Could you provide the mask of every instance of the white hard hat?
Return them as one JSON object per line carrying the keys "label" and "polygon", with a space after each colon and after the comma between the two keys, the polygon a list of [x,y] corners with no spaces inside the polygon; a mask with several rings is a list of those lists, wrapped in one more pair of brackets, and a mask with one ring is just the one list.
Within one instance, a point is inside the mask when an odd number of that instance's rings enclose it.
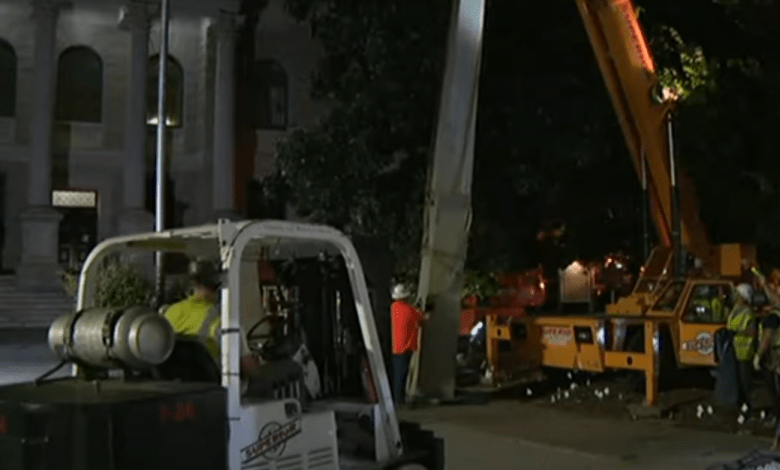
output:
{"label": "white hard hat", "polygon": [[749,302],[752,300],[753,292],[753,288],[748,284],[744,283],[737,286],[736,289],[737,293],[745,300]]}
{"label": "white hard hat", "polygon": [[393,289],[392,294],[392,300],[398,300],[406,298],[411,295],[408,288],[403,284],[396,284]]}

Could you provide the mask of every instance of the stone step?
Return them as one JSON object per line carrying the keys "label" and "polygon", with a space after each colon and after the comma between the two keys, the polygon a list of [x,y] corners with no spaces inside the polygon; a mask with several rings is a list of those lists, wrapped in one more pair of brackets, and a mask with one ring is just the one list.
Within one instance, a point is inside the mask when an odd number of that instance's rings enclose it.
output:
{"label": "stone step", "polygon": [[62,299],[75,298],[63,292],[40,291],[34,292],[28,292],[16,290],[15,291],[9,290],[5,291],[0,289],[0,303],[6,299],[21,298],[35,298],[44,300],[49,299]]}
{"label": "stone step", "polygon": [[41,296],[39,297],[11,296],[4,296],[0,295],[0,309],[8,305],[13,305],[17,304],[21,305],[36,304],[46,304],[63,305],[76,303],[75,300],[64,296],[50,297]]}
{"label": "stone step", "polygon": [[65,289],[57,286],[50,288],[43,289],[39,288],[27,289],[21,288],[15,284],[0,284],[0,292],[23,292],[28,294],[43,293],[56,293],[64,295],[67,295]]}
{"label": "stone step", "polygon": [[54,299],[71,299],[72,297],[67,294],[60,292],[21,292],[18,291],[14,292],[0,292],[0,303],[5,299],[39,299],[43,300]]}
{"label": "stone step", "polygon": [[43,314],[46,315],[50,314],[55,315],[59,315],[74,311],[74,307],[45,307],[44,306],[37,308],[24,308],[4,309],[0,310],[0,316],[11,318],[16,317],[23,317],[29,315],[39,315]]}
{"label": "stone step", "polygon": [[56,318],[75,309],[75,299],[66,294],[65,289],[31,290],[25,290],[18,287],[14,276],[2,275],[0,279],[0,328],[48,328]]}
{"label": "stone step", "polygon": [[65,313],[71,312],[74,310],[71,308],[40,308],[38,309],[33,309],[13,310],[9,309],[0,311],[0,316],[9,318],[14,317],[23,317],[27,315],[61,315]]}
{"label": "stone step", "polygon": [[18,304],[12,304],[0,305],[0,314],[8,314],[9,312],[20,311],[64,311],[73,310],[75,307],[75,303],[32,303],[26,304],[20,303]]}
{"label": "stone step", "polygon": [[[15,279],[10,280],[4,279],[0,281],[0,289],[19,289],[19,285]],[[65,287],[63,284],[58,283],[48,287],[47,290],[58,291],[64,291]]]}
{"label": "stone step", "polygon": [[67,297],[39,297],[35,298],[31,297],[4,297],[0,296],[0,309],[12,305],[28,305],[32,304],[51,305],[62,305],[75,304],[75,300]]}
{"label": "stone step", "polygon": [[5,323],[18,322],[24,323],[31,319],[42,319],[50,323],[52,321],[56,318],[64,314],[69,312],[69,309],[42,309],[38,310],[27,310],[5,311],[0,311],[0,323]]}
{"label": "stone step", "polygon": [[53,315],[32,315],[21,317],[22,316],[7,317],[0,315],[0,329],[33,328],[48,328],[59,315]]}
{"label": "stone step", "polygon": [[[0,278],[0,290],[5,289],[18,289],[17,280],[15,276],[1,275]],[[64,285],[55,285],[51,290],[60,291],[64,291]]]}

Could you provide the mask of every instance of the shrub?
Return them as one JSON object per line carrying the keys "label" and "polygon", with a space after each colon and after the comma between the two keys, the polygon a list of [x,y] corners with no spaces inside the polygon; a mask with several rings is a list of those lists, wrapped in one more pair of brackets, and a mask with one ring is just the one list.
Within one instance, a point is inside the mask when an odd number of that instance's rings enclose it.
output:
{"label": "shrub", "polygon": [[[134,305],[150,305],[154,294],[154,287],[150,281],[144,277],[138,266],[134,263],[122,262],[118,260],[110,260],[105,263],[99,271],[99,277],[96,288],[95,307],[124,307]],[[79,274],[66,272],[62,274],[64,288],[69,295],[75,297],[77,293]]]}
{"label": "shrub", "polygon": [[466,277],[461,295],[463,299],[473,296],[483,299],[496,295],[500,289],[499,288],[498,284],[492,274],[486,272],[476,271],[470,271],[466,273]]}
{"label": "shrub", "polygon": [[104,266],[101,271],[96,292],[96,306],[101,307],[113,306],[120,307],[135,305],[150,305],[153,298],[154,287],[142,274],[137,265],[118,262],[111,262]]}
{"label": "shrub", "polygon": [[79,275],[77,272],[69,271],[63,271],[59,274],[61,275],[62,285],[65,291],[69,296],[73,298],[77,298],[78,285]]}

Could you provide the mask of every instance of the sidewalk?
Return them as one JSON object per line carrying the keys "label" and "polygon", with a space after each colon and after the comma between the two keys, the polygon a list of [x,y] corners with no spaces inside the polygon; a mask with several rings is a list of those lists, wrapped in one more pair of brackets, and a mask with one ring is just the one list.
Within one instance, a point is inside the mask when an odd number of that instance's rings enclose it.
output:
{"label": "sidewalk", "polygon": [[0,345],[11,344],[17,344],[38,345],[47,343],[48,327],[33,327],[27,328],[23,327],[15,328],[0,328]]}
{"label": "sidewalk", "polygon": [[[48,328],[24,328],[22,329],[0,329],[0,384],[6,384],[31,380],[43,374],[56,365],[58,361],[53,352],[49,350],[47,340]],[[60,371],[56,376],[62,376],[66,371]]]}
{"label": "sidewalk", "polygon": [[502,469],[577,469],[704,470],[711,465],[735,460],[755,448],[767,448],[769,443],[766,438],[675,428],[667,421],[639,421],[631,422],[605,418],[596,418],[509,401],[496,401],[482,406],[453,406],[401,412],[401,418],[420,422],[446,439],[448,470],[465,469],[479,461],[481,468]]}

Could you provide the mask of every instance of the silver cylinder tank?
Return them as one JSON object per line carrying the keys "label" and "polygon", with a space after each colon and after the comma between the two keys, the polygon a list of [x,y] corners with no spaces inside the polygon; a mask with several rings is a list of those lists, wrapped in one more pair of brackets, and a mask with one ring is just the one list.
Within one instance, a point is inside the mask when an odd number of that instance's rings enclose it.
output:
{"label": "silver cylinder tank", "polygon": [[73,360],[95,367],[108,368],[125,366],[140,369],[148,368],[163,362],[169,357],[174,347],[175,339],[174,331],[166,319],[149,308],[140,306],[125,308],[93,308],[61,316],[54,321],[49,330],[48,340],[50,349],[61,359]]}

